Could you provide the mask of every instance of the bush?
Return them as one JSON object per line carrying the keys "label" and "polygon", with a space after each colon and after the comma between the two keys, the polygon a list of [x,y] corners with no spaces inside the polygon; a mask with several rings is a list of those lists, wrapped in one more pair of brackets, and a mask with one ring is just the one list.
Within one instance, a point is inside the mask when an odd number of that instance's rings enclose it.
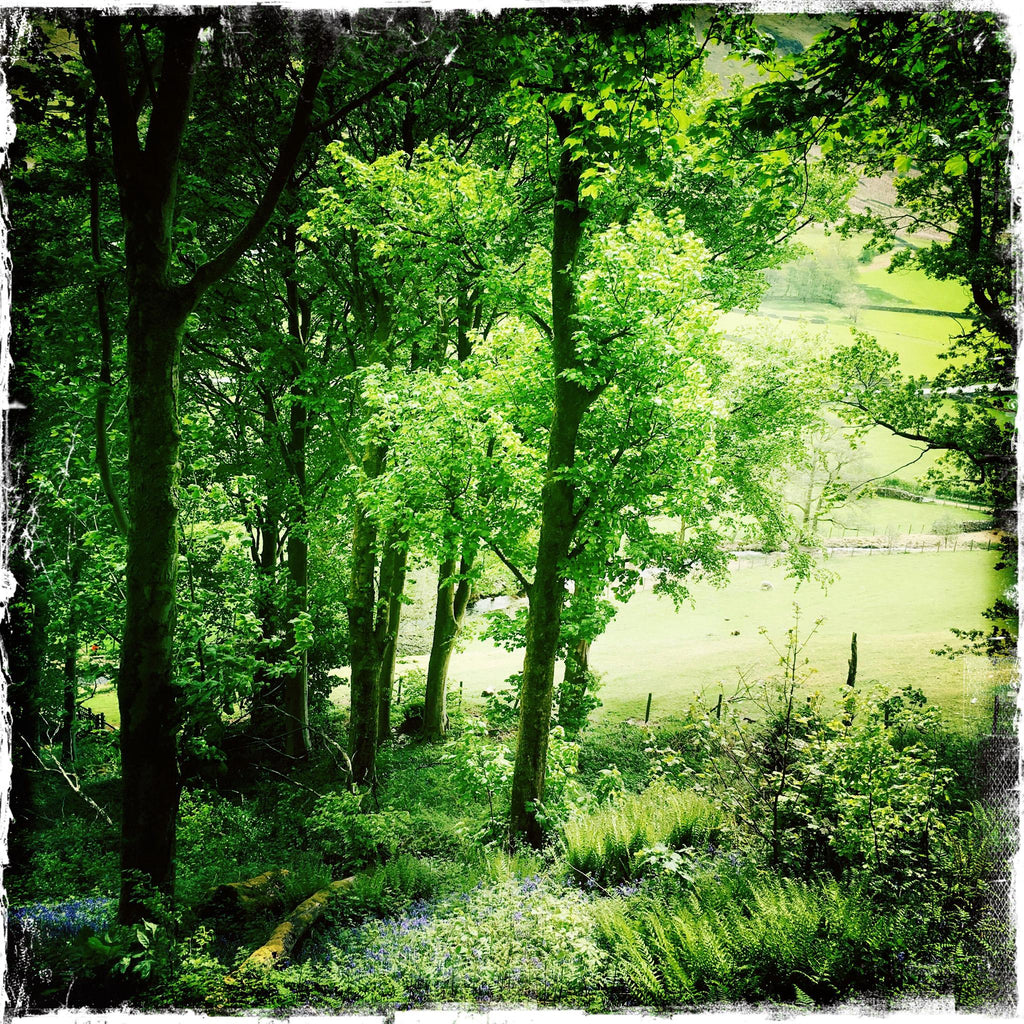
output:
{"label": "bush", "polygon": [[646,751],[650,744],[650,733],[635,726],[621,723],[616,725],[598,724],[586,731],[580,739],[579,764],[579,776],[582,783],[590,788],[594,786],[601,772],[613,766],[618,769],[622,777],[625,788],[635,792],[645,787],[650,782],[651,770],[650,759]]}
{"label": "bush", "polygon": [[725,819],[721,810],[695,793],[656,785],[637,795],[623,794],[607,805],[589,813],[573,817],[564,825],[563,836],[566,862],[578,880],[590,880],[604,887],[614,886],[660,870],[675,873],[685,872],[685,861],[673,859],[672,854],[694,853],[720,843]]}
{"label": "bush", "polygon": [[361,806],[364,795],[344,791],[325,795],[318,800],[309,818],[309,833],[318,846],[326,862],[343,866],[345,873],[356,871],[394,856],[397,851],[400,840],[410,821],[409,812],[394,810],[377,813],[362,812]]}
{"label": "bush", "polygon": [[595,672],[588,670],[573,678],[568,672],[556,688],[552,716],[556,723],[564,728],[568,736],[574,737],[589,726],[589,714],[601,706],[602,702],[595,694],[601,687],[601,677]]}
{"label": "bush", "polygon": [[348,924],[370,918],[383,918],[400,914],[415,902],[431,899],[444,888],[452,876],[460,876],[465,871],[461,867],[437,860],[420,859],[406,855],[401,855],[374,870],[356,875],[352,887],[339,893],[332,903],[329,920],[337,924]]}
{"label": "bush", "polygon": [[31,838],[32,856],[30,870],[21,876],[4,876],[13,899],[34,900],[50,904],[56,895],[101,896],[115,891],[118,886],[118,837],[116,831],[100,820],[69,815],[50,828],[33,831]]}

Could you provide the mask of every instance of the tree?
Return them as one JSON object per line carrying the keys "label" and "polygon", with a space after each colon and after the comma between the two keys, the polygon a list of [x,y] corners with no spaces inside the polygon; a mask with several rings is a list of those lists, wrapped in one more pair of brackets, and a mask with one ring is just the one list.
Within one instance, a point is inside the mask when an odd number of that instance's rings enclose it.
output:
{"label": "tree", "polygon": [[[700,176],[716,165],[687,126],[697,121],[711,94],[711,83],[701,76],[703,56],[712,40],[727,41],[746,50],[755,40],[748,22],[715,14],[699,32],[692,17],[663,12],[663,16],[613,26],[573,14],[542,19],[513,43],[518,61],[512,78],[517,114],[537,131],[537,162],[551,178],[550,302],[545,311],[532,311],[550,346],[553,376],[551,421],[535,570],[530,586],[518,740],[511,809],[512,831],[536,845],[543,839],[535,811],[543,795],[546,746],[568,559],[580,545],[593,565],[605,565],[621,539],[602,532],[588,537],[586,515],[599,524],[602,493],[621,515],[623,491],[587,481],[588,459],[581,459],[587,419],[604,395],[624,394],[628,406],[638,380],[610,389],[642,337],[652,346],[676,337],[705,291],[692,283],[693,265],[678,276],[667,272],[652,252],[650,267],[626,263],[639,282],[640,300],[619,309],[595,287],[589,309],[583,300],[591,239],[600,236],[600,226],[621,223],[601,238],[622,256],[628,246],[648,252],[629,232],[636,229],[648,244],[658,229],[642,216],[646,194],[676,197],[657,183],[671,181],[674,156],[693,163]],[[801,203],[791,204],[784,190],[800,186],[805,197],[806,166],[794,161],[767,162],[747,160],[721,173],[725,181],[737,180],[737,197],[753,192],[758,201],[747,205],[750,227],[774,239],[795,229]],[[769,247],[760,260],[744,242],[742,230],[723,229],[720,221],[707,235],[724,244],[709,248],[725,304],[751,298],[750,288],[740,280],[780,257]],[[626,437],[612,452],[612,474],[635,482],[633,460],[625,457],[663,435],[660,415],[630,417],[620,408],[617,423],[626,425]],[[694,414],[695,439],[711,417]],[[701,553],[715,563],[714,546],[705,542]],[[691,290],[682,301],[677,287],[688,280]],[[677,230],[662,245],[677,245]],[[699,210],[701,200],[693,195],[690,208]],[[606,434],[599,450],[609,449]]]}
{"label": "tree", "polygon": [[1011,447],[1012,425],[1005,413],[1014,388],[1016,340],[1010,224],[1012,206],[1008,179],[1010,53],[999,18],[987,12],[931,11],[903,14],[867,13],[831,30],[805,52],[782,63],[780,80],[758,85],[729,111],[738,123],[779,130],[792,145],[815,141],[836,166],[856,165],[869,175],[894,174],[897,203],[892,209],[866,210],[845,219],[843,231],[871,230],[874,249],[893,250],[899,232],[928,231],[933,239],[924,247],[904,247],[893,256],[889,270],[916,265],[934,279],[959,281],[972,297],[965,314],[973,326],[951,340],[946,369],[928,381],[908,381],[861,335],[850,353],[836,357],[859,384],[841,398],[864,419],[953,455],[954,467],[975,477],[1009,527],[1016,473]]}
{"label": "tree", "polygon": [[[223,278],[258,237],[272,215],[311,128],[316,92],[342,24],[326,19],[313,25],[301,83],[296,92],[291,123],[269,176],[248,216],[234,223],[229,243],[182,279],[173,259],[178,187],[192,102],[200,30],[214,27],[207,15],[152,19],[101,16],[77,18],[74,26],[81,51],[105,104],[113,143],[113,165],[125,235],[128,305],[126,330],[128,387],[128,546],[126,580],[127,607],[118,681],[123,773],[122,888],[119,915],[123,921],[134,921],[142,913],[141,894],[150,887],[173,890],[175,821],[178,799],[176,733],[179,724],[172,677],[178,537],[176,499],[180,430],[177,408],[180,347],[185,322],[210,287]],[[155,39],[160,47],[154,60],[148,54]]]}
{"label": "tree", "polygon": [[[932,476],[937,482],[966,478],[992,508],[1008,539],[999,568],[1016,565],[1016,461],[1013,451],[1017,322],[1013,298],[1012,199],[1008,173],[1010,124],[1009,87],[1011,55],[1001,20],[989,12],[947,11],[862,15],[828,33],[795,61],[787,81],[755,90],[750,116],[771,118],[771,110],[782,111],[792,126],[809,125],[827,155],[837,163],[854,164],[868,174],[894,174],[897,206],[888,210],[867,209],[846,219],[844,231],[870,229],[875,249],[892,250],[899,232],[926,230],[933,240],[922,248],[906,247],[894,254],[889,270],[915,265],[935,279],[961,282],[971,296],[965,315],[972,325],[950,340],[946,368],[929,379],[909,377],[899,371],[896,358],[863,333],[855,332],[855,343],[833,359],[838,379],[846,381],[835,397],[855,422],[878,425],[946,456]],[[994,650],[1007,651],[1016,639],[1015,611],[1003,600],[991,611],[996,623],[990,638]]]}

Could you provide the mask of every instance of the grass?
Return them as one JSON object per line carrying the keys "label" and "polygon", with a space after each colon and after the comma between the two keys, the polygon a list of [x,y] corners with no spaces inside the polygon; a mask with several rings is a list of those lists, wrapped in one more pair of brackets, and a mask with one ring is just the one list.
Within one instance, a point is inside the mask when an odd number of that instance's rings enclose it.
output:
{"label": "grass", "polygon": [[[902,536],[908,534],[935,534],[935,524],[947,519],[959,522],[976,521],[980,523],[992,520],[986,511],[943,502],[914,502],[892,498],[866,497],[837,506],[822,519],[819,529],[824,538],[839,538],[843,536]],[[678,518],[660,516],[650,519],[652,527],[661,532],[676,532],[680,526]]]}
{"label": "grass", "polygon": [[[876,535],[883,536],[891,532],[902,534],[933,534],[935,523],[948,519],[959,521],[991,521],[991,516],[980,510],[942,503],[923,502],[919,503],[889,498],[872,497],[848,503],[834,510],[829,517],[835,524],[833,536],[841,536],[843,526],[847,534],[855,530],[861,535]],[[830,531],[823,523],[823,533],[827,536]]]}
{"label": "grass", "polygon": [[[602,708],[594,717],[612,722],[643,717],[648,693],[652,693],[652,720],[682,714],[702,690],[711,704],[722,687],[729,696],[741,674],[750,680],[773,674],[777,658],[759,631],[762,626],[778,644],[793,622],[793,602],[799,602],[804,631],[820,616],[825,620],[804,653],[815,672],[808,685],[826,695],[837,693],[845,681],[851,632],[858,632],[859,680],[866,686],[872,679],[892,688],[916,685],[954,717],[965,720],[990,713],[989,692],[1009,669],[994,667],[984,658],[940,659],[929,652],[951,641],[950,627],[984,628],[981,612],[996,597],[999,583],[993,569],[997,551],[954,551],[836,556],[825,565],[840,576],[826,591],[812,581],[797,588],[782,567],[748,557],[734,569],[729,585],[722,590],[700,582],[692,588],[694,606],[675,610],[670,600],[642,591],[624,606],[591,651],[591,666],[603,676]],[[507,676],[522,669],[522,652],[508,652],[474,639],[453,656],[450,679],[462,682],[467,705],[482,705],[481,690],[500,688]],[[423,656],[403,661],[398,668],[426,664]],[[347,687],[339,687],[333,696],[340,702],[348,701]],[[773,590],[761,590],[763,581],[772,582]]]}
{"label": "grass", "polygon": [[85,706],[95,714],[104,714],[107,722],[116,726],[120,726],[120,718],[117,691],[113,685],[109,685],[97,691],[95,695],[84,702]]}
{"label": "grass", "polygon": [[962,311],[971,299],[966,288],[955,282],[934,280],[919,269],[905,268],[889,273],[887,269],[873,266],[862,270],[859,275],[859,283],[864,286],[878,288],[890,293],[919,308],[944,310],[956,313]]}

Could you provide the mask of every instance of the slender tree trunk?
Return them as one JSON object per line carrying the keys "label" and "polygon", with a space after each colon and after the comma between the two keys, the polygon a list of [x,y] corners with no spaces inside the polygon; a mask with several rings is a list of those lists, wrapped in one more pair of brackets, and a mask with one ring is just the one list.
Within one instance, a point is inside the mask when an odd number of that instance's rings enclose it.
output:
{"label": "slender tree trunk", "polygon": [[[289,393],[291,403],[289,416],[288,459],[294,493],[291,510],[287,549],[287,557],[291,621],[308,612],[308,525],[306,501],[306,455],[309,425],[307,407],[305,339],[309,330],[310,304],[300,296],[298,286],[292,276],[286,282],[291,359]],[[290,758],[305,758],[311,753],[308,714],[308,653],[299,648],[296,632],[293,625],[288,634],[288,654],[292,667],[285,681],[285,750]],[[286,245],[293,254],[297,247],[295,226],[290,223],[286,231]]]}
{"label": "slender tree trunk", "polygon": [[446,707],[447,681],[451,657],[463,622],[470,594],[470,585],[467,578],[476,554],[471,551],[460,560],[459,571],[460,579],[456,582],[456,560],[451,558],[439,563],[433,635],[427,670],[423,734],[425,739],[432,742],[443,739],[447,732],[448,724]]}
{"label": "slender tree trunk", "polygon": [[590,639],[581,637],[569,646],[566,657],[563,681],[560,693],[558,723],[570,733],[578,732],[577,723],[565,714],[564,704],[577,698],[585,693],[588,684]]}
{"label": "slender tree trunk", "polygon": [[100,343],[100,367],[95,416],[96,442],[96,461],[101,482],[110,503],[115,526],[122,537],[127,535],[127,522],[111,470],[107,434],[107,414],[112,388],[112,334],[110,326],[107,301],[107,282],[102,276],[100,225],[100,165],[96,145],[96,120],[100,96],[95,92],[87,102],[85,130],[90,184],[90,232],[92,257],[96,274],[95,290]]}
{"label": "slender tree trunk", "polygon": [[73,523],[69,531],[68,573],[69,593],[67,631],[65,642],[63,682],[63,711],[60,734],[62,763],[71,765],[75,759],[75,725],[78,690],[78,662],[80,618],[80,597],[78,593],[81,572],[85,559],[85,551],[78,546],[77,532]]}
{"label": "slender tree trunk", "polygon": [[[373,785],[375,760],[378,742],[380,654],[375,613],[376,606],[375,585],[377,529],[372,515],[360,505],[356,510],[352,542],[350,583],[347,601],[351,652],[350,661],[350,752],[355,783]],[[382,446],[369,444],[364,455],[363,471],[368,480],[378,476],[383,466],[386,451]]]}
{"label": "slender tree trunk", "polygon": [[38,583],[36,567],[25,556],[25,552],[19,543],[11,553],[10,569],[20,587],[0,624],[0,637],[9,659],[8,703],[11,715],[11,760],[9,858],[8,868],[13,870],[29,866],[34,850],[32,835],[36,818],[36,759],[40,745],[40,698],[43,688],[46,659],[47,632],[50,616],[47,591]]}
{"label": "slender tree trunk", "polygon": [[[268,494],[259,526],[259,545],[254,554],[258,580],[255,612],[260,622],[263,645],[259,658],[263,663],[274,663],[280,655],[272,641],[279,627],[279,612],[274,598],[279,557],[280,506],[274,493],[275,481],[267,479]],[[281,682],[261,667],[257,670],[251,707],[250,726],[252,735],[262,741],[276,740],[280,727],[280,700]]]}
{"label": "slender tree trunk", "polygon": [[381,658],[378,685],[378,743],[383,742],[391,736],[391,701],[397,654],[397,644],[407,569],[408,549],[408,531],[400,531],[387,545],[381,564],[381,601],[387,601],[385,610],[387,627]]}
{"label": "slender tree trunk", "polygon": [[[528,593],[529,603],[523,673],[520,720],[511,796],[511,833],[538,848],[543,842],[543,832],[536,818],[535,805],[543,799],[548,734],[552,703],[554,671],[565,592],[564,564],[577,526],[574,516],[575,487],[567,474],[575,462],[576,442],[583,415],[596,396],[561,374],[576,364],[576,263],[582,238],[585,212],[580,203],[581,163],[572,161],[570,152],[563,147],[555,188],[551,274],[551,350],[555,378],[553,387],[554,407],[541,503],[541,523],[534,579]],[[560,140],[564,142],[572,130],[571,118],[552,114]]]}
{"label": "slender tree trunk", "polygon": [[812,459],[809,474],[809,480],[807,488],[806,499],[802,526],[804,535],[808,537],[816,527],[816,517],[813,513],[815,501],[814,496],[814,489],[816,481],[816,476],[817,464],[816,459]]}

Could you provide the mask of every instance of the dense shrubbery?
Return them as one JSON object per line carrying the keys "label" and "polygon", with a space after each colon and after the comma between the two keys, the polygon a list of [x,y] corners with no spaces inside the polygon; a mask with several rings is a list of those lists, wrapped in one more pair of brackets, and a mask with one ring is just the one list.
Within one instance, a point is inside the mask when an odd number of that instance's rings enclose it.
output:
{"label": "dense shrubbery", "polygon": [[[557,728],[551,735],[549,802],[542,812],[551,842],[542,855],[503,855],[510,756],[506,737],[472,722],[443,747],[398,743],[382,752],[377,793],[352,793],[326,754],[294,777],[299,786],[254,779],[247,790],[221,794],[194,788],[183,792],[179,825],[179,903],[173,911],[156,905],[143,926],[125,929],[112,924],[116,874],[114,831],[82,802],[74,809],[55,791],[47,816],[65,816],[38,834],[34,870],[11,880],[11,959],[21,1006],[93,1005],[195,1006],[210,1010],[272,1006],[414,1005],[443,1001],[529,1001],[595,1006],[634,1002],[663,1005],[721,1000],[832,1002],[866,992],[885,995],[955,993],[964,1004],[1000,997],[999,979],[1012,962],[1012,935],[997,901],[1012,841],[1010,824],[979,802],[976,740],[951,731],[918,691],[851,692],[834,710],[804,696],[796,670],[715,717],[701,713],[651,730],[630,725],[597,726],[574,743]],[[355,885],[337,895],[302,952],[283,971],[224,981],[276,923],[270,910],[247,921],[199,916],[211,886],[287,866],[281,907],[292,907],[333,878],[356,873]],[[85,745],[83,785],[109,795],[110,765],[94,746]]]}

